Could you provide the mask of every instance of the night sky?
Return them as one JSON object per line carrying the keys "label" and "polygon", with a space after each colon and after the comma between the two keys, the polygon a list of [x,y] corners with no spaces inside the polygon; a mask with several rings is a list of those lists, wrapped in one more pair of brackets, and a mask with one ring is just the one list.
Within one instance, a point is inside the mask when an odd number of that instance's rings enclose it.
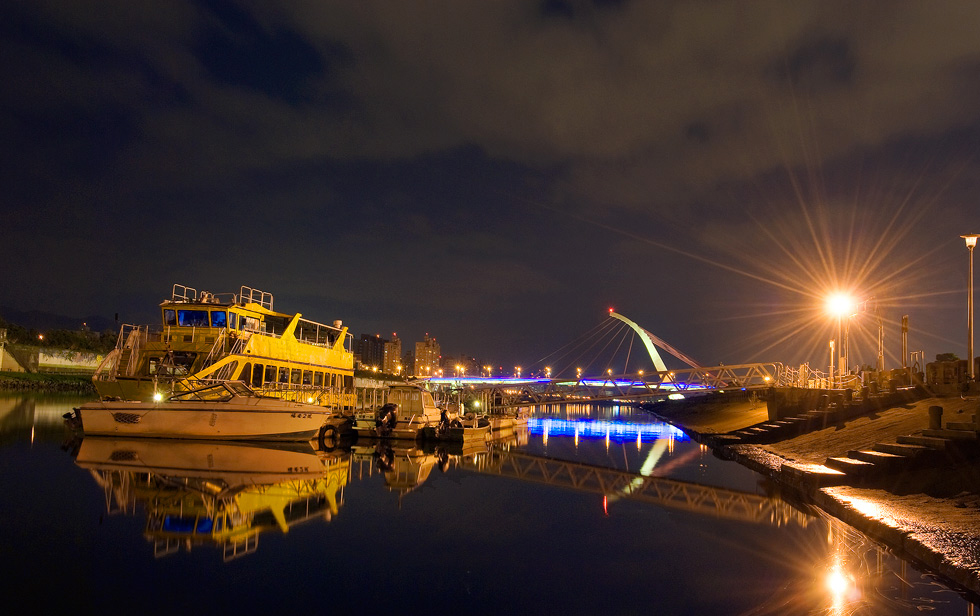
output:
{"label": "night sky", "polygon": [[[12,0],[0,4],[0,198],[3,204],[0,306],[80,317],[95,314],[148,323],[175,282],[221,293],[247,285],[275,293],[276,307],[325,322],[342,319],[356,335],[397,332],[409,344],[429,331],[447,354],[465,353],[502,366],[529,365],[601,323],[611,306],[706,365],[769,361],[823,365],[837,322],[823,312],[824,296],[836,288],[876,301],[884,320],[887,365],[898,365],[900,316],[910,315],[909,349],[966,355],[968,252],[960,235],[980,231],[980,2],[951,2],[437,1],[171,2]],[[854,318],[853,362],[873,363],[874,320],[866,314]]]}

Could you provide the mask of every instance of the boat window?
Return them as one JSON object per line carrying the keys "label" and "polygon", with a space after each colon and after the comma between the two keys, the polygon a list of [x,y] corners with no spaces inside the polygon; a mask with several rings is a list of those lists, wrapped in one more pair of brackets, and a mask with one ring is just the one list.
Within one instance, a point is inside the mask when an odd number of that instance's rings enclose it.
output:
{"label": "boat window", "polygon": [[349,388],[354,386],[353,385],[353,376],[351,375],[344,375],[344,386]]}
{"label": "boat window", "polygon": [[211,311],[211,326],[214,327],[223,328],[227,326],[227,313],[224,311]]}
{"label": "boat window", "polygon": [[261,387],[262,383],[262,379],[264,367],[262,364],[256,364],[253,369],[251,377],[251,383],[253,387]]}
{"label": "boat window", "polygon": [[183,517],[167,515],[163,521],[162,529],[169,532],[184,533],[192,533],[195,525],[195,518],[191,517]]}
{"label": "boat window", "polygon": [[176,311],[173,309],[164,309],[164,324],[167,326],[176,326],[177,322],[176,315]]}
{"label": "boat window", "polygon": [[279,367],[278,380],[281,383],[289,383],[289,372],[288,368],[284,367]]}
{"label": "boat window", "polygon": [[312,385],[312,371],[306,370],[302,374],[302,381],[303,385]]}
{"label": "boat window", "polygon": [[301,370],[297,368],[298,369],[292,369],[290,382],[294,384],[299,384],[300,382]]}
{"label": "boat window", "polygon": [[277,369],[275,365],[268,365],[265,367],[264,382],[267,383],[273,383],[276,381],[276,377]]}
{"label": "boat window", "polygon": [[213,522],[211,518],[203,517],[198,520],[196,532],[201,533],[210,533],[213,527]]}
{"label": "boat window", "polygon": [[252,372],[252,367],[251,363],[246,362],[243,367],[240,373],[236,379],[237,380],[248,382],[251,376]]}
{"label": "boat window", "polygon": [[148,357],[148,374],[153,375],[157,374],[160,367],[161,357]]}
{"label": "boat window", "polygon": [[289,323],[290,319],[282,317],[266,316],[264,323],[266,328],[265,331],[274,335],[281,335]]}
{"label": "boat window", "polygon": [[174,365],[173,374],[180,375],[189,374],[196,358],[198,354],[187,352],[173,352],[172,356]]}
{"label": "boat window", "polygon": [[233,312],[229,312],[229,328],[233,330],[238,329],[238,315]]}
{"label": "boat window", "polygon": [[249,316],[242,315],[240,322],[241,329],[248,331],[261,331],[261,324],[258,318]]}
{"label": "boat window", "polygon": [[209,327],[208,311],[204,310],[177,310],[177,317],[178,325],[182,327]]}
{"label": "boat window", "polygon": [[322,386],[324,381],[322,372],[315,372],[314,377],[314,386],[318,387]]}

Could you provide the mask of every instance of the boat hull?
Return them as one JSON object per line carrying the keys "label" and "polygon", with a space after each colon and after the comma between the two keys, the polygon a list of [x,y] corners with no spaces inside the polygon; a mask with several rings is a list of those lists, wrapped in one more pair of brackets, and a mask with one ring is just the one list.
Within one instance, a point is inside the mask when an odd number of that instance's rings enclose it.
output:
{"label": "boat hull", "polygon": [[331,415],[330,411],[311,405],[277,405],[266,408],[255,405],[218,403],[212,404],[117,402],[94,402],[83,405],[76,410],[83,435],[221,440],[307,441],[313,438]]}

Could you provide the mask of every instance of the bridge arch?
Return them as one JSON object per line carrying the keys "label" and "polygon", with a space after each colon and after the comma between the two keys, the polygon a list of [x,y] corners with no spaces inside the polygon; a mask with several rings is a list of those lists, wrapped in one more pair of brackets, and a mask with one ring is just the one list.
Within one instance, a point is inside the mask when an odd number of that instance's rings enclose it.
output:
{"label": "bridge arch", "polygon": [[610,310],[609,316],[621,321],[633,329],[643,342],[645,347],[651,358],[658,372],[668,372],[668,368],[665,365],[661,356],[657,349],[658,346],[690,366],[692,368],[700,368],[701,366],[692,359],[643,328],[633,321],[620,314]]}

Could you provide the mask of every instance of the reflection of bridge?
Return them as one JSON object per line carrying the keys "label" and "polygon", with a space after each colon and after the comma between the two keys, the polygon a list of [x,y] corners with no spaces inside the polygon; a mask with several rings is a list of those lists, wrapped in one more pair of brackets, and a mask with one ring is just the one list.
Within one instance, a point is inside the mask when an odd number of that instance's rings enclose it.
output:
{"label": "reflection of bridge", "polygon": [[607,499],[625,498],[646,502],[662,507],[726,519],[783,526],[793,522],[805,527],[810,517],[778,498],[660,477],[632,473],[625,471],[492,448],[488,455],[468,458],[460,466],[482,473],[603,495]]}

